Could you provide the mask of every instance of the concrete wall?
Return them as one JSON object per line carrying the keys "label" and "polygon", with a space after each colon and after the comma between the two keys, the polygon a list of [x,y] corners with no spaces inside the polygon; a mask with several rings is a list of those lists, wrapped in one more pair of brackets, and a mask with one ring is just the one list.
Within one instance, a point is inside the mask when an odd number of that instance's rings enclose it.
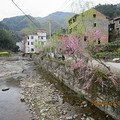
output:
{"label": "concrete wall", "polygon": [[[115,119],[120,120],[120,106],[119,102],[120,98],[119,91],[114,90],[114,87],[113,89],[110,82],[108,86],[108,88],[103,90],[102,89],[100,86],[94,83],[95,84],[91,84],[91,87],[89,89],[85,90],[84,87],[88,81],[83,79],[84,80],[78,80],[77,77],[78,71],[70,71],[70,67],[60,62],[52,61],[54,60],[45,59],[43,58],[42,60],[40,56],[36,56],[36,54],[33,58],[34,62],[44,69],[48,72],[49,72],[61,81],[67,86],[71,89],[78,93],[82,93],[85,97],[87,100],[91,101],[92,104],[95,104],[96,101],[96,107],[97,107],[108,114],[115,118]],[[104,102],[105,104],[100,105],[99,106],[97,102]],[[109,101],[111,102],[111,105],[108,105],[107,106],[107,101]],[[112,105],[113,104],[111,101],[115,102],[114,108]]]}

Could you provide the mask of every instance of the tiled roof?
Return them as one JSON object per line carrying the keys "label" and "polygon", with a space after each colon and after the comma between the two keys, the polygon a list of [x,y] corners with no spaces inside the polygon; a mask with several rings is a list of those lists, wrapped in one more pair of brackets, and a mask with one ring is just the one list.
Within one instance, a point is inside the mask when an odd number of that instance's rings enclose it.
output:
{"label": "tiled roof", "polygon": [[116,20],[120,19],[120,16],[118,16],[112,19]]}
{"label": "tiled roof", "polygon": [[29,34],[26,36],[36,35],[37,37],[37,34]]}
{"label": "tiled roof", "polygon": [[48,30],[37,30],[37,32],[46,32]]}

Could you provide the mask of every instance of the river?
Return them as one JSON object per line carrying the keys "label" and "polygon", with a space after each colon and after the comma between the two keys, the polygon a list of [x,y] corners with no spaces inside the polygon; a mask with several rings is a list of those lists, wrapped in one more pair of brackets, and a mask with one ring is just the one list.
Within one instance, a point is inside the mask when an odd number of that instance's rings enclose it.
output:
{"label": "river", "polygon": [[[5,59],[0,60],[0,120],[113,120],[111,117],[106,114],[102,112],[94,106],[92,106],[89,102],[84,99],[84,96],[80,95],[79,95],[75,93],[58,81],[52,76],[51,75],[46,73],[42,68],[34,64],[34,62],[29,60],[30,59],[19,57],[21,56],[15,56],[4,60]],[[10,89],[6,91],[2,91],[3,88],[8,88]]]}

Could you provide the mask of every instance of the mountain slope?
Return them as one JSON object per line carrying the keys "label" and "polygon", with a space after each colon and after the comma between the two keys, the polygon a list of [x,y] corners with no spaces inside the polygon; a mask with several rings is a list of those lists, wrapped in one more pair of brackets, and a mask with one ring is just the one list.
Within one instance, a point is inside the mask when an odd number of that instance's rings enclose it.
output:
{"label": "mountain slope", "polygon": [[[57,30],[65,27],[65,19],[67,19],[67,18],[72,16],[73,14],[74,13],[62,12],[56,12],[54,13],[53,13],[45,17],[41,18],[42,17],[37,17],[35,18],[31,16],[27,16],[36,24],[35,26],[26,16],[18,16],[10,18],[7,18],[3,19],[2,23],[6,24],[8,26],[13,30],[16,31],[23,36],[30,33],[34,33],[37,29],[47,29],[45,30],[49,31],[49,23],[51,23],[51,31],[54,32]],[[36,25],[38,26],[37,28]]]}
{"label": "mountain slope", "polygon": [[41,18],[37,18],[37,20],[42,21],[54,21],[64,26],[67,19],[73,16],[73,13],[67,12],[56,12],[54,13],[53,13],[45,17]]}
{"label": "mountain slope", "polygon": [[36,29],[43,29],[44,27],[41,23],[31,16],[28,17],[34,22],[34,24],[25,16],[15,16],[17,17],[7,18],[3,19],[2,23],[6,24],[8,26],[13,30],[18,32],[23,35],[25,35],[29,33],[32,33],[36,31]]}
{"label": "mountain slope", "polygon": [[115,5],[119,6],[117,7],[120,7],[120,3],[119,3]]}

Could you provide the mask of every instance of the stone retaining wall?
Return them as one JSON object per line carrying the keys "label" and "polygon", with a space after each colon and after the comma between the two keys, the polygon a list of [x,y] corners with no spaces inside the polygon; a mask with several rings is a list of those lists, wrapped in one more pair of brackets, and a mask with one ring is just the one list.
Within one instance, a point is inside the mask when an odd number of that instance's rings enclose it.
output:
{"label": "stone retaining wall", "polygon": [[[70,71],[70,70],[69,66],[67,66],[63,63],[57,62],[52,60],[40,58],[40,56],[36,56],[36,54],[33,58],[34,62],[44,69],[49,72],[61,81],[67,86],[71,89],[78,93],[82,93],[85,97],[88,100],[94,105],[96,105],[96,107],[110,115],[117,120],[120,120],[120,102],[119,104],[120,98],[120,92],[113,89],[102,91],[100,87],[94,84],[92,84],[90,88],[87,90],[84,89],[85,84],[86,86],[87,80],[79,80],[76,78],[76,74],[75,71]],[[111,105],[107,105],[107,101],[110,101]],[[104,102],[104,106],[103,104]],[[115,102],[115,106],[114,104]],[[112,101],[114,102],[111,102]]]}

